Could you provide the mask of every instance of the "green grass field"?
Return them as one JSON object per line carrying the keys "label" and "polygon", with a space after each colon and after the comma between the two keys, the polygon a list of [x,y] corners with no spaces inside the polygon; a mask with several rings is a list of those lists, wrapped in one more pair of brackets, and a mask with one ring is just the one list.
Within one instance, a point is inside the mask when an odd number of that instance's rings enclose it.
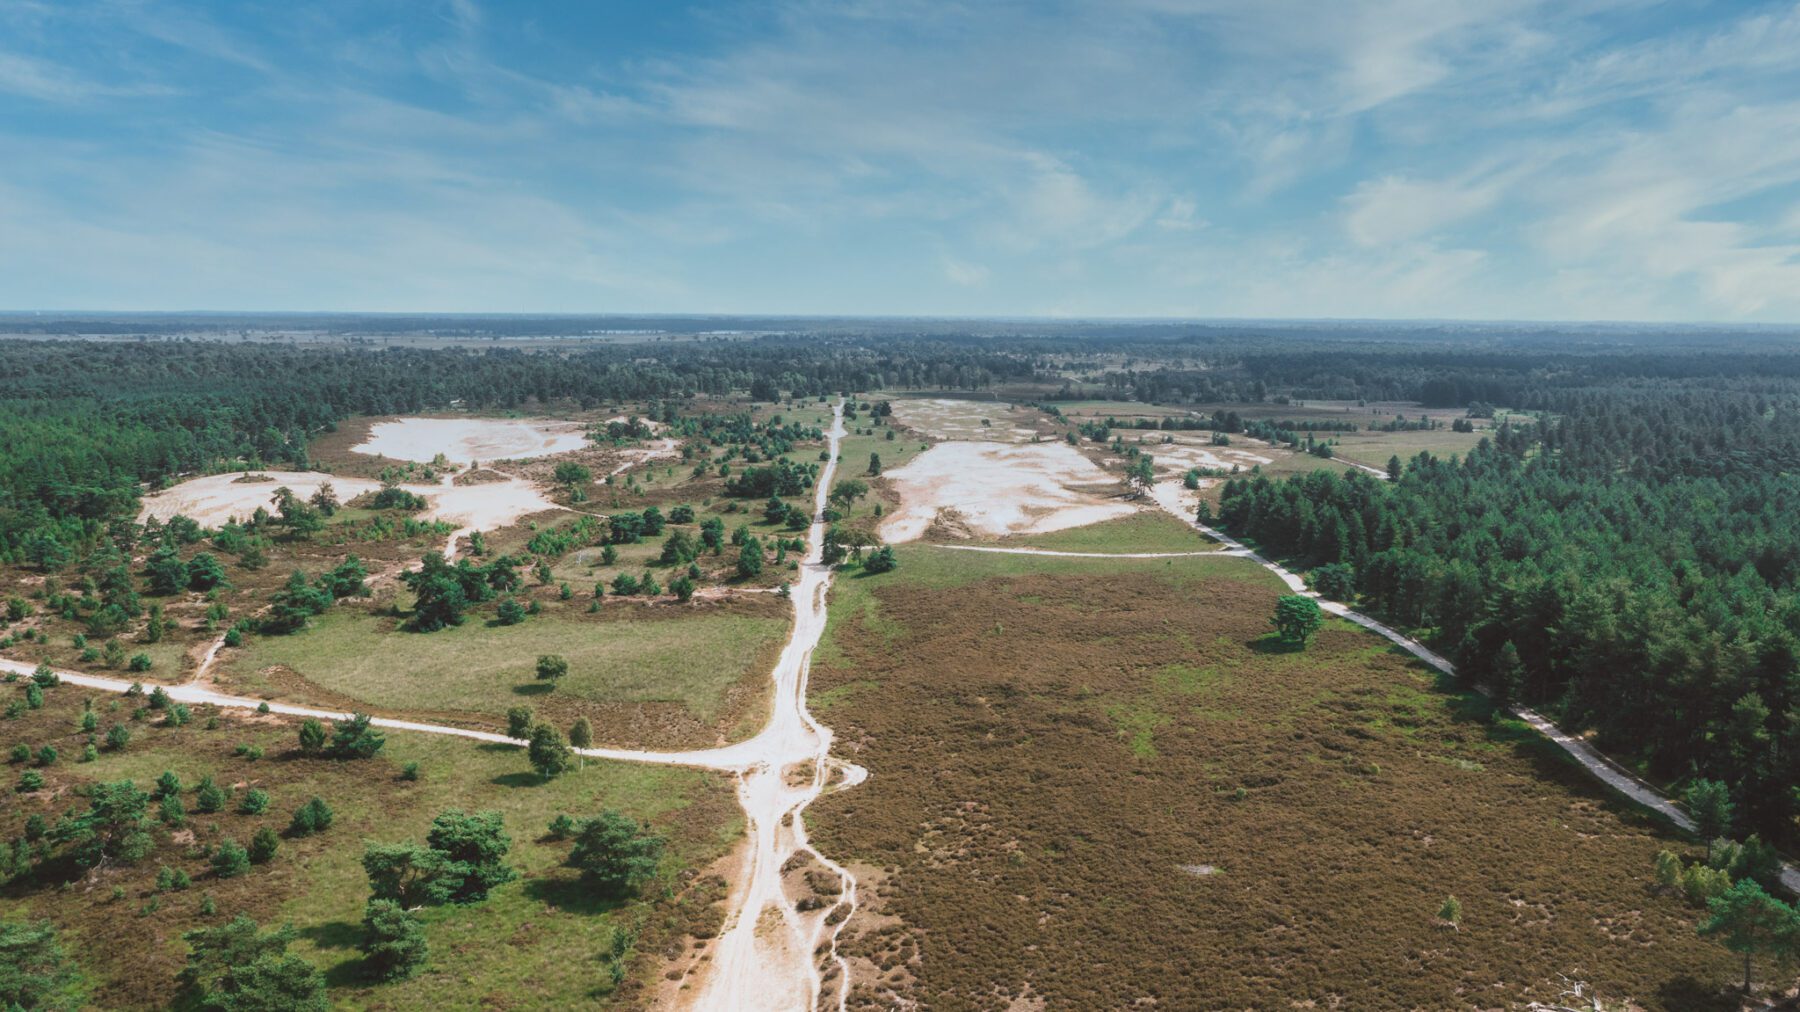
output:
{"label": "green grass field", "polygon": [[[65,945],[93,983],[95,1008],[165,1007],[186,950],[180,932],[247,913],[269,928],[291,922],[299,935],[290,949],[324,970],[337,1008],[454,1008],[520,1000],[566,1007],[612,1003],[602,958],[616,930],[639,933],[628,1004],[641,1003],[639,988],[655,986],[659,952],[673,938],[717,927],[723,883],[695,885],[697,873],[724,854],[741,835],[741,821],[726,780],[698,771],[589,761],[583,769],[545,783],[529,771],[522,748],[389,731],[387,747],[374,760],[338,761],[298,756],[293,723],[227,714],[209,731],[204,710],[184,729],[130,720],[123,699],[95,696],[103,727],[122,720],[135,732],[124,752],[103,751],[93,763],[76,763],[81,689],[66,686],[50,691],[47,707],[5,725],[0,742],[53,743],[69,757],[44,771],[51,788],[62,792],[79,784],[130,779],[147,788],[164,769],[176,772],[190,790],[204,774],[235,790],[223,813],[188,815],[189,843],[159,828],[156,853],[138,865],[107,865],[70,889],[17,881],[0,896],[0,914],[52,919]],[[451,807],[502,812],[520,880],[500,888],[482,905],[422,909],[431,955],[425,971],[406,983],[373,986],[361,976],[357,941],[367,884],[360,861],[365,841],[422,840],[436,813]],[[563,863],[569,844],[543,839],[554,814],[588,815],[612,807],[649,823],[670,840],[660,879],[638,901],[595,903]],[[332,828],[313,837],[284,839],[274,860],[238,878],[216,879],[199,849],[228,838],[245,843],[259,826],[283,829],[294,809],[316,795],[336,813]],[[54,799],[21,796],[0,810],[0,830],[10,840],[28,814],[54,815],[71,801],[66,793]],[[188,890],[157,893],[152,880],[163,865],[185,871],[194,879]],[[251,785],[268,791],[273,801],[262,816],[238,813],[235,800]],[[240,743],[267,750],[260,760],[233,754]],[[399,773],[406,762],[418,763],[419,779],[407,782]],[[216,914],[200,913],[202,896],[214,897]]]}
{"label": "green grass field", "polygon": [[1049,533],[1017,535],[992,540],[991,544],[1003,547],[1026,547],[1062,551],[1099,552],[1190,552],[1214,550],[1218,545],[1159,508],[1147,508],[1129,516]]}
{"label": "green grass field", "polygon": [[717,720],[730,687],[757,676],[787,632],[788,621],[762,608],[651,606],[609,600],[600,615],[585,615],[581,598],[513,626],[495,626],[474,618],[459,626],[428,634],[399,631],[394,620],[343,607],[320,618],[313,629],[287,637],[253,637],[227,668],[247,689],[258,687],[258,673],[274,666],[289,668],[306,681],[329,692],[392,711],[461,711],[496,716],[541,690],[534,680],[535,659],[541,653],[559,653],[569,661],[569,674],[556,685],[554,697],[600,703],[677,703],[703,723]]}

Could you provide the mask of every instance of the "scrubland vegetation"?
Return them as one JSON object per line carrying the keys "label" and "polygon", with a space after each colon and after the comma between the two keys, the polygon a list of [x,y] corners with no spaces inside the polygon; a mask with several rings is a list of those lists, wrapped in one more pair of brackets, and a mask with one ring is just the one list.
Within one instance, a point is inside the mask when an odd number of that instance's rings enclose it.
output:
{"label": "scrubland vegetation", "polygon": [[[529,991],[566,1005],[640,998],[666,948],[717,929],[726,884],[706,871],[734,840],[739,822],[728,784],[699,772],[597,762],[546,783],[528,771],[521,747],[476,745],[413,734],[376,732],[372,752],[353,735],[338,746],[329,726],[311,749],[291,722],[198,709],[180,726],[148,696],[122,698],[65,684],[43,692],[43,706],[0,724],[0,743],[31,749],[32,758],[8,765],[8,802],[0,810],[0,849],[6,853],[0,904],[10,924],[51,924],[86,1000],[98,1008],[163,1006],[192,991],[180,977],[198,943],[187,931],[221,932],[245,916],[267,933],[293,924],[284,952],[298,959],[305,994],[315,973],[334,1007],[377,1004],[421,1007]],[[365,869],[366,844],[411,867],[407,881],[448,883],[436,857],[409,849],[427,844],[433,822],[451,810],[492,815],[507,845],[488,874],[495,886],[477,903],[472,895],[403,904],[405,918],[365,906],[377,876]],[[592,895],[568,862],[571,844],[547,829],[559,813],[588,818],[608,809],[649,821],[670,844],[656,865],[655,884],[617,897]],[[13,792],[25,773],[38,774],[42,786]],[[385,923],[372,943],[365,915]],[[409,954],[417,937],[427,951],[420,964]],[[615,981],[603,968],[616,958],[622,971]],[[38,757],[47,746],[57,757],[47,765]],[[101,746],[84,758],[90,738]],[[82,730],[91,711],[96,730]]]}
{"label": "scrubland vegetation", "polygon": [[[1555,997],[1561,973],[1593,982],[1601,994],[1659,1009],[1734,1008],[1710,996],[1732,977],[1733,956],[1695,933],[1705,912],[1651,883],[1655,855],[1666,849],[1698,863],[1702,848],[1608,795],[1522,725],[1497,717],[1482,697],[1457,691],[1405,654],[1349,625],[1329,622],[1304,652],[1285,645],[1269,624],[1281,586],[1244,559],[1096,560],[942,552],[904,547],[898,575],[883,582],[843,580],[813,676],[816,706],[841,737],[845,754],[876,772],[865,785],[817,802],[808,823],[827,850],[860,869],[869,915],[850,924],[858,1007],[881,1008],[909,998],[937,1008],[989,1008],[1028,993],[1055,1007],[1114,1007],[1148,999],[1173,1007],[1265,1007],[1302,1001],[1356,1008],[1502,1006]],[[1460,906],[1454,931],[1440,915],[1449,894]]]}
{"label": "scrubland vegetation", "polygon": [[[981,336],[921,324],[919,333],[840,331],[713,340],[448,349],[179,341],[7,341],[0,355],[0,654],[13,661],[143,680],[143,692],[119,698],[27,676],[0,687],[9,792],[0,813],[5,949],[34,970],[23,1007],[136,1007],[270,988],[290,1007],[449,1007],[529,992],[561,1004],[643,1004],[703,963],[727,884],[708,872],[740,832],[729,782],[713,774],[580,760],[568,745],[694,748],[749,737],[761,724],[824,461],[830,399],[847,394],[842,463],[825,499],[823,555],[841,570],[810,680],[814,708],[869,780],[819,799],[808,816],[820,850],[856,870],[864,903],[844,935],[858,1005],[1242,1006],[1485,1007],[1553,998],[1565,974],[1611,1002],[1667,1009],[1736,1008],[1735,986],[1788,987],[1800,925],[1779,893],[1779,856],[1797,845],[1800,530],[1790,518],[1800,434],[1800,351],[1756,335],[1370,334],[1164,326],[1041,327]],[[1178,485],[1211,522],[1305,572],[1315,590],[1393,623],[1454,658],[1467,683],[1449,683],[1230,555],[1105,561],[883,545],[897,513],[928,540],[1089,553],[1206,552],[1214,546],[1148,503]],[[991,443],[967,462],[1052,450],[1084,469],[1076,498],[1105,521],[1010,538],[953,516],[958,505],[1037,523],[1069,482],[999,503],[976,501],[1000,476],[946,470],[928,497],[906,479],[946,456],[945,439]],[[567,451],[523,460],[392,460],[357,452],[375,425],[399,415],[527,418],[563,434]],[[1691,837],[1611,796],[1473,685],[1543,711],[1684,800],[1702,830]],[[175,703],[161,685],[195,679],[238,694],[507,732],[518,746],[334,727]],[[138,520],[144,497],[201,474],[244,498],[246,516]],[[428,496],[503,483],[532,492],[530,507],[485,530],[435,517]],[[298,494],[263,471],[315,473]]]}

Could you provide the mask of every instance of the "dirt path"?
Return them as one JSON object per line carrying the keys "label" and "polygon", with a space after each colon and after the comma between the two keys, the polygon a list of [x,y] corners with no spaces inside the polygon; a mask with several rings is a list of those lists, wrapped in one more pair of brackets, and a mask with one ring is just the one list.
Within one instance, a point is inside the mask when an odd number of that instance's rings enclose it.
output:
{"label": "dirt path", "polygon": [[1110,558],[1143,559],[1233,555],[1243,554],[1238,552],[1213,550],[1186,552],[1109,553],[1097,552],[1081,552],[1011,547],[955,545],[934,543],[926,546],[945,550],[968,551],[1001,554],[1019,554],[1079,558]]}
{"label": "dirt path", "polygon": [[[1381,635],[1441,672],[1454,676],[1455,666],[1445,658],[1397,630],[1334,601],[1326,600],[1307,588],[1303,580],[1288,569],[1254,551],[1228,535],[1198,521],[1179,481],[1160,482],[1150,490],[1153,499],[1169,513],[1241,556],[1255,562],[1279,577],[1292,591],[1317,599],[1322,610]],[[1568,754],[1596,779],[1689,832],[1695,824],[1675,802],[1580,739],[1571,736],[1536,711],[1518,705],[1508,709]],[[1781,880],[1785,889],[1800,895],[1800,869],[1784,864]]]}
{"label": "dirt path", "polygon": [[[867,777],[866,769],[831,758],[832,733],[814,718],[805,704],[810,660],[826,626],[826,599],[833,570],[821,562],[825,525],[821,519],[844,433],[840,401],[829,436],[830,457],[816,487],[814,519],[798,581],[791,592],[797,621],[772,674],[776,686],[769,721],[757,736],[732,746],[688,752],[665,752],[595,748],[576,750],[580,755],[623,761],[702,768],[735,774],[750,839],[746,881],[735,885],[725,929],[698,978],[683,989],[692,996],[680,1002],[682,1008],[744,1010],[818,1008],[823,988],[822,961],[836,967],[836,1008],[844,1008],[850,987],[849,965],[837,952],[838,937],[857,905],[857,881],[847,870],[811,847],[801,813],[823,792],[855,786]],[[177,702],[254,710],[261,708],[287,716],[341,721],[350,714],[220,693],[197,680],[162,687]],[[796,856],[804,856],[839,878],[838,898],[819,909],[804,912],[782,885],[783,867]],[[387,729],[453,736],[483,742],[523,744],[503,734],[392,718],[373,718],[373,725]],[[127,680],[59,670],[63,682],[123,694],[135,683]],[[0,657],[0,670],[29,677],[36,666]]]}

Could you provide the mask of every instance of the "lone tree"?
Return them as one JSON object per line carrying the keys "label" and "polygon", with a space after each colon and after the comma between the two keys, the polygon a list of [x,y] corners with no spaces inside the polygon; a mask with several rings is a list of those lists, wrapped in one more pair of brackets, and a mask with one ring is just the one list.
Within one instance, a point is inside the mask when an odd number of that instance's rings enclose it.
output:
{"label": "lone tree", "polygon": [[870,574],[880,574],[895,570],[898,566],[898,561],[891,546],[882,546],[868,556],[863,565],[864,571]]}
{"label": "lone tree", "polygon": [[569,736],[569,743],[576,748],[588,748],[592,746],[593,738],[591,723],[585,715],[576,719],[570,729]]}
{"label": "lone tree", "polygon": [[364,956],[364,966],[373,978],[384,981],[395,981],[410,978],[423,966],[429,952],[423,928],[418,917],[392,900],[371,898],[366,907],[363,922],[363,936],[359,946]]}
{"label": "lone tree", "polygon": [[[78,867],[86,869],[114,862],[133,864],[147,856],[154,849],[154,841],[149,832],[148,806],[150,798],[130,781],[94,784],[88,790],[88,810],[60,818],[48,833],[51,842],[69,846],[68,855]],[[27,770],[20,780],[36,772]]]}
{"label": "lone tree", "polygon": [[371,716],[355,712],[348,720],[333,721],[333,733],[328,752],[334,757],[368,759],[378,753],[385,746],[385,735],[373,726]]}
{"label": "lone tree", "polygon": [[852,478],[838,481],[831,490],[829,499],[841,509],[847,510],[854,504],[856,500],[868,494],[869,489],[867,484],[860,480]]}
{"label": "lone tree", "polygon": [[1709,902],[1710,917],[1697,928],[1700,935],[1708,937],[1717,936],[1726,949],[1744,956],[1744,990],[1747,994],[1751,988],[1753,955],[1762,954],[1775,955],[1789,950],[1800,938],[1800,916],[1788,905],[1770,896],[1753,880],[1743,879]]}
{"label": "lone tree", "polygon": [[748,579],[758,576],[762,573],[764,564],[761,540],[752,536],[746,539],[741,546],[736,568],[740,577]]}
{"label": "lone tree", "polygon": [[329,805],[320,798],[314,797],[295,811],[289,829],[290,834],[297,837],[310,835],[328,829],[333,820],[333,813]]}
{"label": "lone tree", "polygon": [[310,754],[316,754],[324,748],[327,739],[327,735],[323,724],[319,720],[312,718],[308,718],[302,721],[298,731],[299,746],[303,752]]}
{"label": "lone tree", "polygon": [[1708,859],[1712,857],[1715,841],[1728,833],[1733,819],[1733,806],[1726,785],[1718,781],[1703,778],[1693,781],[1684,795],[1685,806],[1695,823],[1696,831],[1706,843]]}
{"label": "lone tree", "polygon": [[423,846],[413,842],[367,844],[363,862],[374,899],[392,900],[407,908],[428,904],[469,903],[484,901],[491,889],[518,878],[517,871],[503,862],[511,847],[500,812],[467,813],[452,808],[437,816]]}
{"label": "lone tree", "polygon": [[568,673],[568,662],[562,655],[548,654],[538,656],[536,664],[536,677],[540,680],[547,680],[553,683]]}
{"label": "lone tree", "polygon": [[1462,913],[1461,903],[1452,895],[1447,897],[1439,909],[1437,915],[1439,920],[1459,930]]}
{"label": "lone tree", "polygon": [[607,810],[580,823],[568,864],[579,869],[584,878],[608,898],[624,897],[635,891],[642,882],[655,876],[664,843],[663,838],[650,832],[648,827],[616,811]]}
{"label": "lone tree", "polygon": [[528,738],[531,730],[535,723],[533,711],[530,707],[521,705],[507,709],[507,737],[518,740],[524,740]]}
{"label": "lone tree", "polygon": [[1306,646],[1323,624],[1323,615],[1315,600],[1304,595],[1283,595],[1277,602],[1272,622],[1280,637],[1285,642],[1302,647]]}
{"label": "lone tree", "polygon": [[572,766],[573,755],[558,729],[548,724],[540,724],[532,729],[527,754],[531,765],[546,781],[565,772]]}

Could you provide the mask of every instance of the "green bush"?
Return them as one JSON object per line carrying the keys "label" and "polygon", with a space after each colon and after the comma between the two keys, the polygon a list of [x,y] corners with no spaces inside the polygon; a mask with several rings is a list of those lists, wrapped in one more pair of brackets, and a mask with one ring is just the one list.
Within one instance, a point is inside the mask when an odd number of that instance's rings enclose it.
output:
{"label": "green bush", "polygon": [[246,850],[234,840],[227,838],[218,845],[209,861],[216,876],[222,879],[234,877],[246,873],[250,867],[250,859]]}

